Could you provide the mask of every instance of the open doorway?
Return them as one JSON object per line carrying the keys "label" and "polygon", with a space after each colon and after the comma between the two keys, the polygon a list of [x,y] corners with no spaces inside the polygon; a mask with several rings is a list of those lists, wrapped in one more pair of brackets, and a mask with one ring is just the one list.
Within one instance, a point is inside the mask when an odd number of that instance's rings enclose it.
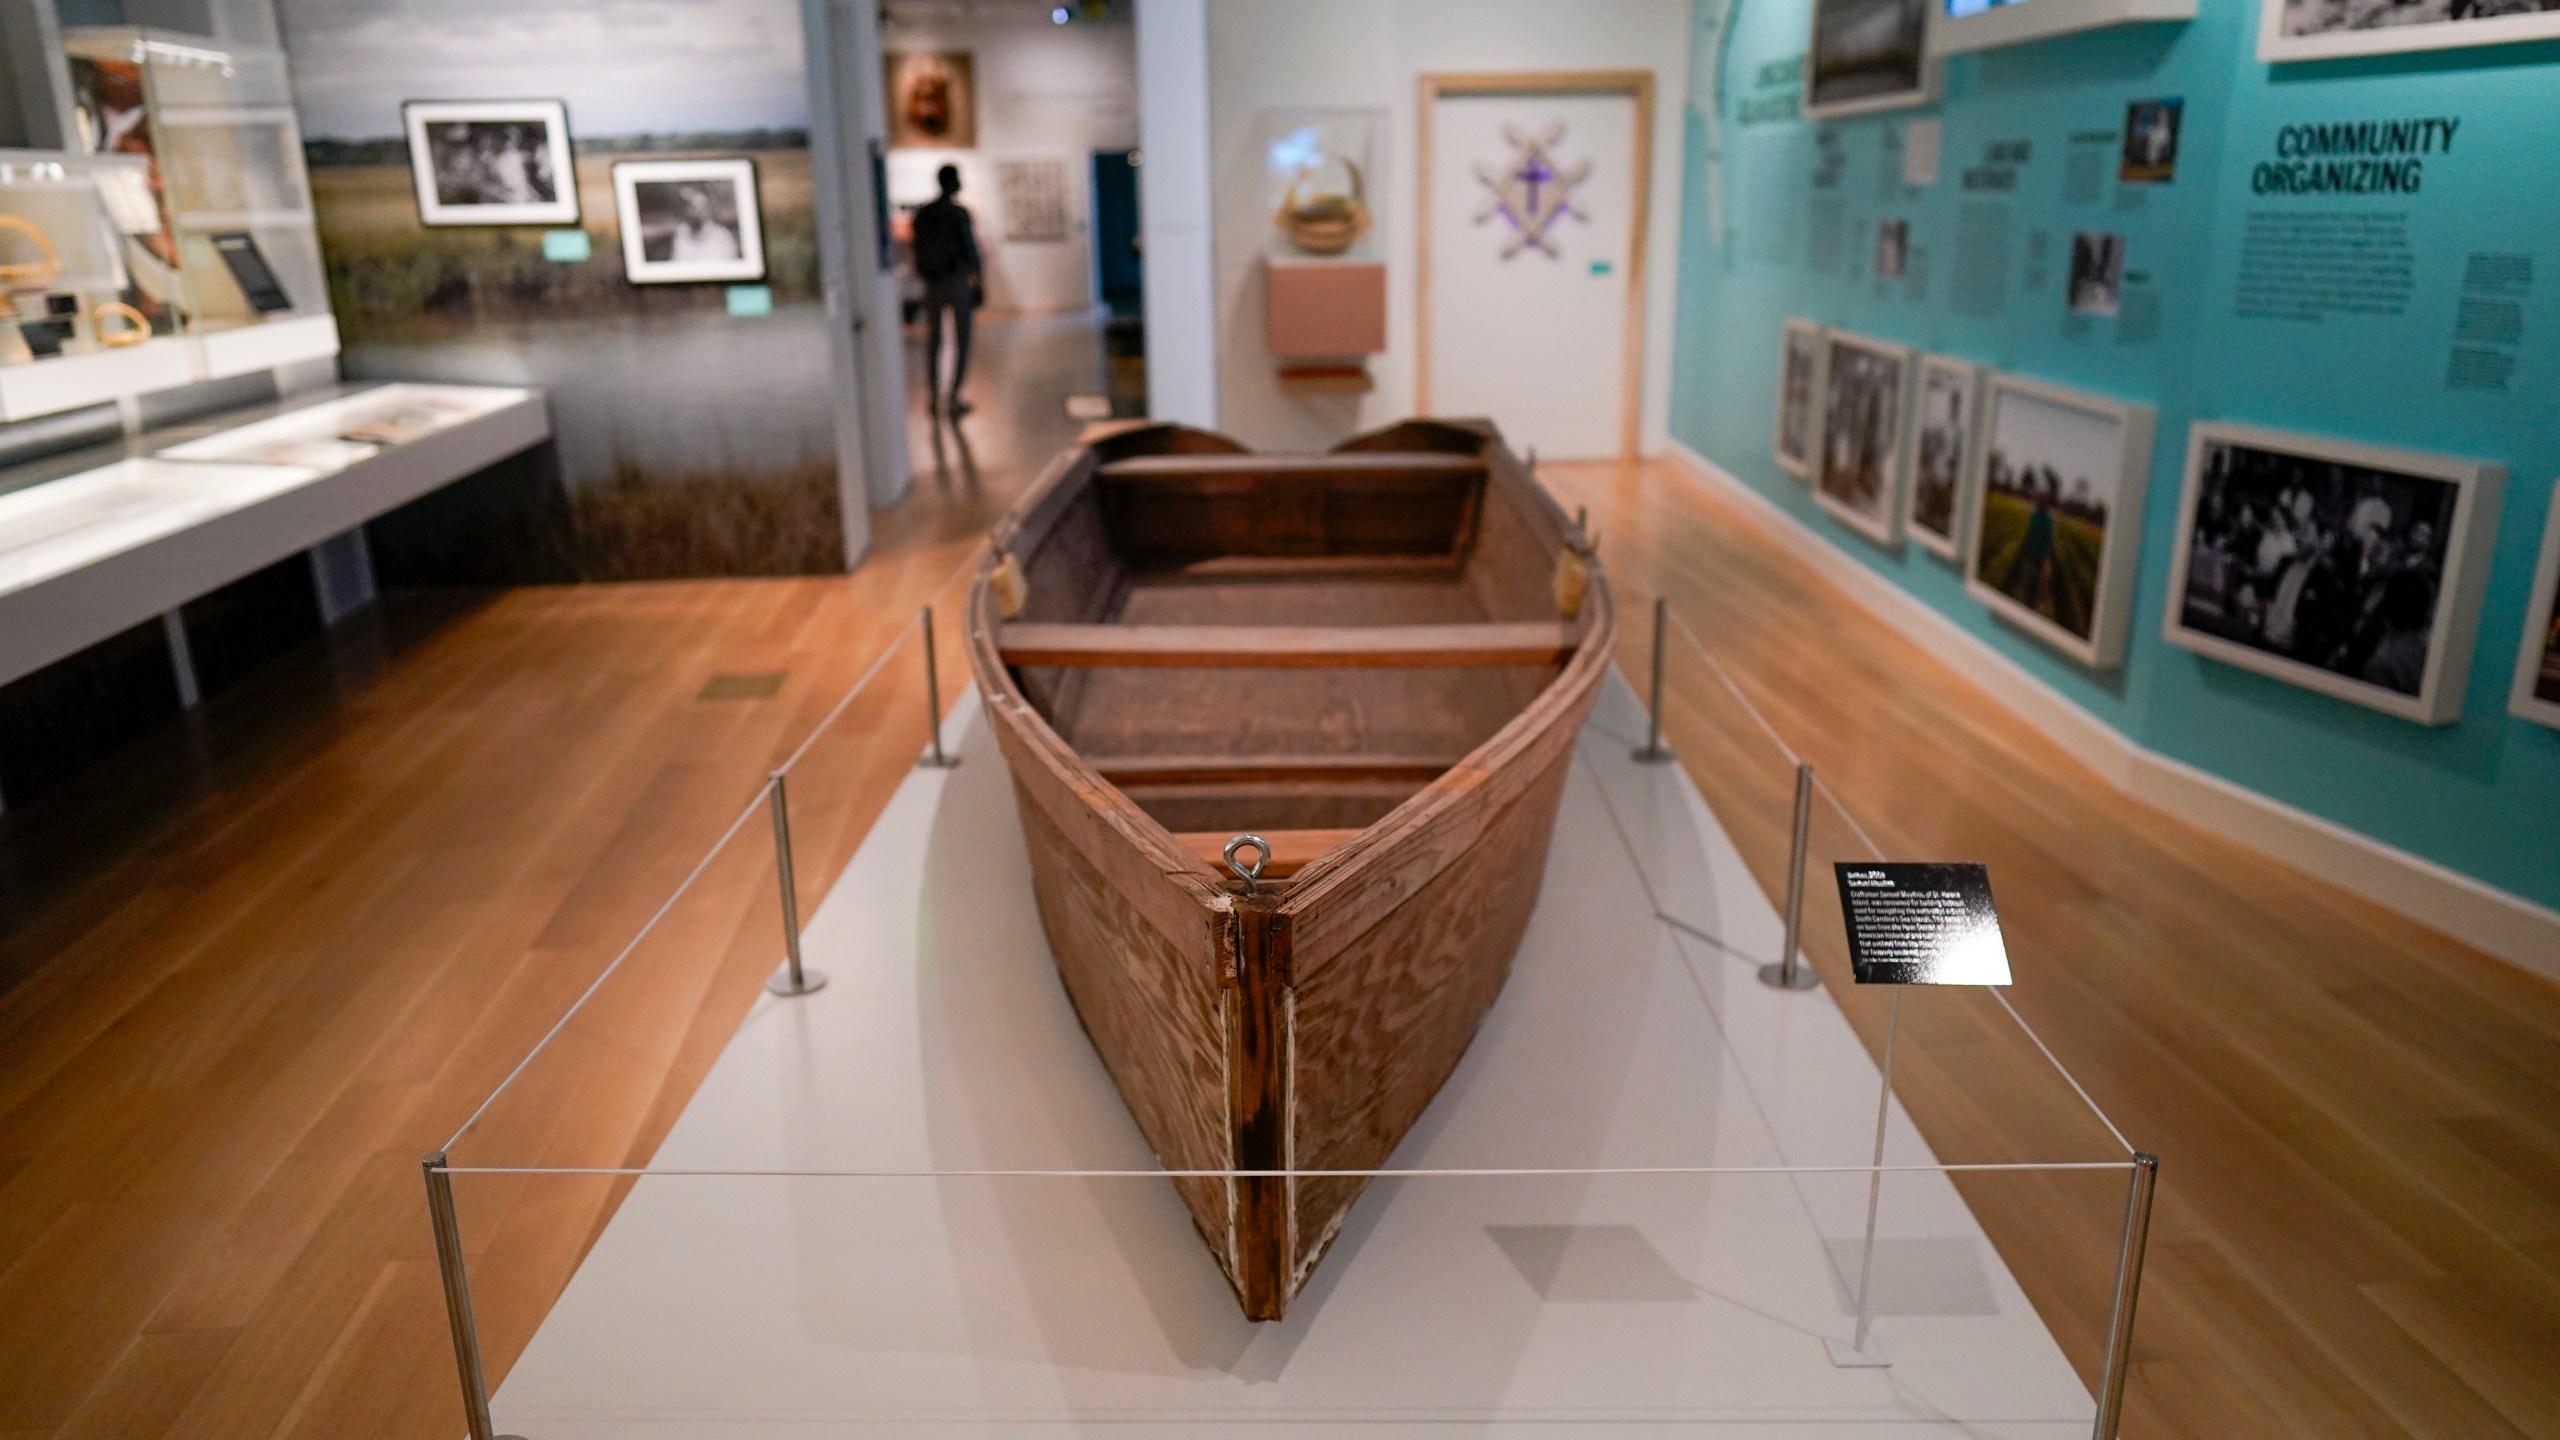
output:
{"label": "open doorway", "polygon": [[880,59],[887,138],[884,169],[909,373],[907,419],[928,479],[956,489],[977,486],[997,469],[1028,471],[1072,439],[1086,419],[1139,411],[1116,402],[1113,376],[1131,368],[1111,355],[1139,332],[1144,290],[1136,246],[1137,51],[1133,8],[1126,3],[1039,6],[954,0],[889,0],[882,12]]}

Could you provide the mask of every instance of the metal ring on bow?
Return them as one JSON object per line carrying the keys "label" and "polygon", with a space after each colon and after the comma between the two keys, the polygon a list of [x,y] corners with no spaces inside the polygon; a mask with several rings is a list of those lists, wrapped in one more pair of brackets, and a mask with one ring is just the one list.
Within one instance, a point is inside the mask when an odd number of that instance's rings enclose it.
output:
{"label": "metal ring on bow", "polygon": [[[1271,844],[1261,836],[1250,834],[1241,834],[1228,841],[1223,850],[1223,858],[1231,870],[1244,881],[1247,894],[1259,893],[1258,879],[1271,856]],[[1248,846],[1254,849],[1256,855],[1249,866],[1237,859],[1238,849]]]}

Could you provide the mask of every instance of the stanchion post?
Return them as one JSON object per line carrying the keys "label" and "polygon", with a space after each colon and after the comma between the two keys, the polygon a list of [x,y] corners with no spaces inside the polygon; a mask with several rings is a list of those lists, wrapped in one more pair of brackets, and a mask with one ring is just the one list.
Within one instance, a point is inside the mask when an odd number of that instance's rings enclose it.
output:
{"label": "stanchion post", "polygon": [[2135,1152],[2110,1319],[2109,1334],[2092,1440],[2118,1440],[2127,1385],[2136,1308],[2144,1267],[2158,1176],[2158,1158],[2153,1153]]}
{"label": "stanchion post", "polygon": [[933,610],[929,604],[920,611],[928,705],[928,728],[930,740],[930,754],[923,764],[932,768],[950,768],[958,762],[946,755],[943,741],[941,708],[939,698],[938,661]]}
{"label": "stanchion post", "polygon": [[1781,959],[1758,968],[1760,982],[1784,990],[1812,990],[1819,980],[1801,961],[1802,918],[1809,853],[1809,837],[1815,785],[1813,767],[1808,763],[1798,763],[1797,770]]}
{"label": "stanchion post", "polygon": [[1674,756],[1661,743],[1663,695],[1669,615],[1667,597],[1656,596],[1653,606],[1653,628],[1647,740],[1644,746],[1633,752],[1633,758],[1644,763],[1658,763],[1671,760]]}
{"label": "stanchion post", "polygon": [[426,1155],[422,1162],[438,1262],[470,1440],[517,1440],[521,1437],[498,1435],[490,1412],[485,1370],[478,1342],[447,1155],[440,1151]]}
{"label": "stanchion post", "polygon": [[826,985],[825,974],[805,968],[790,823],[786,772],[771,772],[768,786],[777,865],[780,905],[786,945],[786,965],[767,981],[767,991],[778,996],[797,996],[812,992]]}
{"label": "stanchion post", "polygon": [[1857,1290],[1857,1316],[1853,1337],[1846,1345],[1835,1339],[1827,1339],[1825,1344],[1833,1365],[1843,1368],[1882,1368],[1892,1363],[1880,1343],[1871,1336],[1871,1286],[1893,1071],[1903,985],[1894,985],[1890,999],[1888,1025],[1882,1061],[1882,1076],[1867,1210]]}

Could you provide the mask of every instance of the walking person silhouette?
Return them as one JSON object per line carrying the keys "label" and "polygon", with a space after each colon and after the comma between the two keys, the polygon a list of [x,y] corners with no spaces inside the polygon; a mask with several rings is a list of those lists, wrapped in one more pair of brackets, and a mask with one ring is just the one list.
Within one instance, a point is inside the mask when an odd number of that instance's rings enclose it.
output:
{"label": "walking person silhouette", "polygon": [[[972,409],[961,393],[970,357],[974,310],[983,300],[983,267],[970,212],[956,201],[962,181],[956,165],[944,164],[937,173],[940,196],[918,208],[912,219],[912,253],[918,277],[923,283],[926,336],[925,364],[929,410],[945,410],[955,420]],[[947,390],[939,386],[942,333],[946,313],[952,330],[954,358]]]}

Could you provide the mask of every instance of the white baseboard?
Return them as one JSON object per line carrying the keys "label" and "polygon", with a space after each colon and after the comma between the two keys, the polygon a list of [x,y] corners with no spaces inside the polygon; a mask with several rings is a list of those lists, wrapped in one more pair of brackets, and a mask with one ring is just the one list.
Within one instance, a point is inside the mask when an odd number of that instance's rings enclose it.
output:
{"label": "white baseboard", "polygon": [[1976,636],[1867,566],[1676,438],[1666,453],[1703,483],[1742,503],[1773,539],[1840,587],[1883,622],[1920,644],[2120,790],[2182,820],[2203,827],[2530,971],[2560,982],[2560,912],[2146,748],[2103,722]]}

